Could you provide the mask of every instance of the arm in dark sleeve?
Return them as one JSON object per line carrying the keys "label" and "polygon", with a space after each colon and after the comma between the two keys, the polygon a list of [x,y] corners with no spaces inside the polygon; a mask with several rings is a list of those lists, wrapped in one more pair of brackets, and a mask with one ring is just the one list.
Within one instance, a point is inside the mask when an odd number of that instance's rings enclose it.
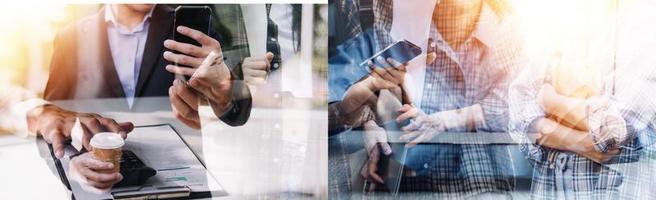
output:
{"label": "arm in dark sleeve", "polygon": [[241,48],[232,48],[234,37],[227,29],[224,25],[220,23],[218,31],[210,33],[210,36],[214,38],[222,44],[223,54],[227,60],[225,60],[226,63],[231,72],[232,87],[231,92],[231,106],[222,115],[217,117],[225,123],[231,126],[239,126],[245,124],[248,120],[250,116],[252,104],[252,99],[250,91],[248,87],[243,80],[243,73],[241,69],[241,60],[248,55],[247,49]]}
{"label": "arm in dark sleeve", "polygon": [[238,69],[241,67],[236,67],[237,70],[233,70],[231,74],[232,83],[231,96],[232,105],[223,115],[219,117],[222,121],[231,126],[239,126],[245,124],[248,120],[251,112],[252,104],[252,99],[250,91],[248,87],[243,80],[243,76]]}

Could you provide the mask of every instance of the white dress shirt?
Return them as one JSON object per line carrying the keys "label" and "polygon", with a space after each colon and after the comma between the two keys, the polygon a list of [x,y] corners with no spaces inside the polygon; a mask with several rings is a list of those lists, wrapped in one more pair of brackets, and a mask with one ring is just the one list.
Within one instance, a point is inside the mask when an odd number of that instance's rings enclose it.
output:
{"label": "white dress shirt", "polygon": [[141,66],[145,45],[147,38],[149,26],[149,19],[152,15],[154,8],[146,15],[144,17],[141,23],[136,26],[131,30],[118,22],[114,15],[116,11],[113,7],[113,5],[107,5],[105,11],[105,22],[108,22],[107,27],[107,31],[108,41],[116,71],[120,81],[129,106],[131,108],[134,100],[139,73]]}

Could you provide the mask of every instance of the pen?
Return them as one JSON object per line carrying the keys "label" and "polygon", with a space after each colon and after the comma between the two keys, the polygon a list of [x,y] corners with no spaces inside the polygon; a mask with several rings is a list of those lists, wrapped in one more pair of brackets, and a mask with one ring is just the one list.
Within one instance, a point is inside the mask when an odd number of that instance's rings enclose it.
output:
{"label": "pen", "polygon": [[163,171],[178,170],[183,169],[187,169],[190,167],[175,167],[173,168],[166,168],[156,170],[158,171]]}

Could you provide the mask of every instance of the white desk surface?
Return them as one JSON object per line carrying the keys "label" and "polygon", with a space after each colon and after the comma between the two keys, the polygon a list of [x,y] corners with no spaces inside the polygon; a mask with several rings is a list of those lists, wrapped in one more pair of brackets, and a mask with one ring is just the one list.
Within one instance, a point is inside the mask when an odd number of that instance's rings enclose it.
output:
{"label": "white desk surface", "polygon": [[[229,127],[213,116],[209,107],[201,107],[202,128],[200,131],[188,128],[173,118],[167,98],[144,98],[139,100],[141,104],[134,104],[140,109],[129,110],[121,106],[123,99],[99,99],[55,102],[60,106],[82,112],[94,112],[114,118],[118,121],[130,121],[137,125],[168,123],[172,124],[189,144],[195,152],[203,158],[207,167],[229,194],[226,198],[239,198],[294,197],[327,199],[327,113],[325,108],[312,108],[310,100],[290,99],[295,107],[273,108],[261,108],[254,104],[249,121],[242,127]],[[39,154],[34,137],[22,137],[14,135],[0,135],[0,183],[0,199],[70,199],[70,195],[55,173],[54,175]]]}

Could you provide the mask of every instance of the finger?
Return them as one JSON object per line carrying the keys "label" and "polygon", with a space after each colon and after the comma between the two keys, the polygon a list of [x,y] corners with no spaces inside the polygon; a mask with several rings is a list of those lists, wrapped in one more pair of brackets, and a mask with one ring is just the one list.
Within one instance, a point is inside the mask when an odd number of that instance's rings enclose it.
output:
{"label": "finger", "polygon": [[178,96],[182,99],[185,104],[189,106],[191,109],[196,111],[198,110],[198,106],[199,100],[196,94],[184,83],[180,80],[174,80],[173,87],[177,95]]}
{"label": "finger", "polygon": [[180,75],[191,76],[195,73],[196,69],[188,67],[184,67],[172,65],[167,65],[165,69],[170,72],[176,74]]}
{"label": "finger", "polygon": [[163,56],[167,61],[175,63],[177,65],[182,65],[189,66],[195,68],[201,65],[202,61],[202,59],[185,55],[183,54],[178,54],[168,51],[163,52]]}
{"label": "finger", "polygon": [[192,109],[191,107],[184,102],[180,96],[176,93],[175,92],[173,88],[170,88],[169,91],[170,98],[172,107],[173,107],[179,112],[176,114],[180,116],[178,117],[187,118],[192,118],[197,115],[197,111]]}
{"label": "finger", "polygon": [[104,127],[101,126],[101,124],[97,118],[93,117],[94,118],[84,118],[80,120],[82,125],[88,129],[92,134],[93,135],[100,132],[105,132]]}
{"label": "finger", "polygon": [[179,113],[174,106],[172,109],[174,114],[176,118],[186,125],[194,129],[200,129],[201,126],[199,118],[197,119],[188,119],[183,117],[178,114]]}
{"label": "finger", "polygon": [[[377,171],[377,164],[379,160],[379,156],[377,155],[370,158],[368,166],[368,177],[374,181],[379,183],[383,183],[384,182],[382,178],[376,173]],[[378,151],[376,150],[375,150],[373,151]]]}
{"label": "finger", "polygon": [[375,58],[377,63],[381,64],[383,68],[392,68],[393,66],[385,60],[386,59],[380,56],[379,56]]}
{"label": "finger", "polygon": [[421,122],[418,121],[420,120],[417,120],[413,122],[404,127],[401,128],[401,130],[407,132],[414,131],[420,128],[421,126]]}
{"label": "finger", "polygon": [[243,64],[244,67],[247,68],[255,69],[268,70],[270,69],[270,62],[272,61],[273,57],[273,53],[269,52],[267,52],[262,58],[248,57],[244,59]]}
{"label": "finger", "polygon": [[403,71],[405,71],[406,67],[407,64],[404,64],[399,62],[392,58],[387,58],[387,62],[391,64],[392,66],[398,70]]}
{"label": "finger", "polygon": [[79,170],[81,174],[89,180],[93,182],[98,182],[102,183],[114,181],[117,177],[115,175],[116,173],[100,173],[100,171],[105,171],[113,169],[113,164],[111,163],[99,161],[93,158],[89,157],[81,160],[82,166]]}
{"label": "finger", "polygon": [[102,118],[98,118],[98,120],[103,127],[107,130],[114,133],[119,134],[122,130],[122,129],[114,119],[107,118],[101,117]]}
{"label": "finger", "polygon": [[121,122],[123,123],[119,123],[119,127],[120,126],[122,130],[121,135],[124,139],[127,138],[127,134],[131,132],[134,128],[134,124],[130,122]]}
{"label": "finger", "polygon": [[196,129],[200,129],[201,127],[201,126],[200,122],[198,118],[194,119],[189,119],[181,118],[183,119],[179,119],[183,123],[191,128]]}
{"label": "finger", "polygon": [[210,52],[192,44],[183,43],[168,39],[164,41],[164,46],[169,49],[172,50],[188,55],[196,57],[207,57],[208,53]]}
{"label": "finger", "polygon": [[391,88],[395,85],[384,78],[380,76],[380,75],[373,71],[373,67],[372,70],[371,68],[372,72],[369,74],[373,77],[374,83],[379,82],[377,83],[383,84],[379,87],[386,88]]}
{"label": "finger", "polygon": [[422,143],[430,139],[430,138],[434,133],[430,131],[435,131],[428,128],[423,128],[423,130],[421,130],[421,134],[418,136],[413,140],[407,143],[405,146],[409,148],[413,147],[418,144],[421,143]]}
{"label": "finger", "polygon": [[373,68],[372,70],[381,77],[385,80],[390,82],[395,83],[397,82],[396,78],[392,76],[392,75],[387,72],[388,71],[382,68],[380,68],[376,67],[378,68]]}
{"label": "finger", "polygon": [[395,80],[399,83],[401,83],[404,77],[404,72],[396,69],[397,68],[387,68],[386,70],[394,79]]}
{"label": "finger", "polygon": [[100,161],[95,159],[91,156],[81,159],[81,162],[84,167],[84,168],[88,168],[94,171],[98,171],[109,170],[113,169],[113,163]]}
{"label": "finger", "polygon": [[373,71],[370,72],[370,75],[375,79],[383,79],[383,77],[381,77],[381,75],[375,72],[374,69],[375,68],[369,68]]}
{"label": "finger", "polygon": [[89,180],[88,181],[88,177],[87,180],[87,185],[91,186],[95,189],[99,191],[98,193],[104,193],[106,191],[110,190],[113,185],[114,184],[106,183],[101,183]]}
{"label": "finger", "polygon": [[267,73],[268,72],[264,70],[266,69],[254,69],[245,68],[244,71],[244,75],[247,76],[258,78],[263,77],[265,77]]}
{"label": "finger", "polygon": [[401,108],[398,109],[398,112],[406,112],[414,107],[412,107],[412,106],[408,104],[404,104]]}
{"label": "finger", "polygon": [[[377,167],[370,167],[369,174],[369,178],[381,184],[385,183],[384,182],[382,178],[376,173]],[[372,166],[374,165],[369,165]]]}
{"label": "finger", "polygon": [[113,173],[109,174],[99,173],[91,170],[85,169],[80,169],[81,173],[88,181],[89,185],[99,189],[107,189],[111,187],[118,182],[123,179],[123,178],[120,173]]}
{"label": "finger", "polygon": [[388,155],[392,154],[392,149],[389,143],[385,142],[380,142],[382,143],[379,143],[384,154],[384,155]]}
{"label": "finger", "polygon": [[368,60],[366,64],[367,67],[366,68],[368,73],[372,73],[373,72],[373,68],[375,68],[376,67],[373,62],[372,60]]}
{"label": "finger", "polygon": [[396,120],[397,122],[401,122],[407,119],[415,118],[417,115],[417,111],[415,110],[409,110],[405,112],[398,116]]}
{"label": "finger", "polygon": [[368,177],[369,162],[367,160],[364,165],[360,171],[361,175],[364,179],[368,179],[369,175]]}
{"label": "finger", "polygon": [[415,131],[407,133],[406,133],[399,137],[401,138],[399,138],[401,141],[408,142],[413,138],[417,137],[420,133],[419,131]]}
{"label": "finger", "polygon": [[247,62],[245,59],[244,64],[245,68],[248,69],[258,70],[262,70],[264,71],[269,69],[269,65],[270,61],[262,60],[257,60],[249,59]]}
{"label": "finger", "polygon": [[618,155],[621,151],[618,149],[613,149],[608,151],[607,151],[605,155],[612,156]]}
{"label": "finger", "polygon": [[201,44],[203,46],[210,46],[221,52],[221,46],[219,42],[213,38],[210,37],[202,32],[183,26],[178,26],[177,29],[178,32],[191,38],[195,40]]}
{"label": "finger", "polygon": [[49,135],[51,144],[52,144],[55,155],[58,159],[61,159],[64,155],[64,147],[65,139],[63,135],[61,134],[61,130],[57,129],[54,129]]}
{"label": "finger", "polygon": [[422,142],[423,142],[424,138],[425,138],[425,134],[419,134],[415,139],[406,143],[405,147],[407,148],[411,148]]}
{"label": "finger", "polygon": [[244,81],[249,84],[256,85],[262,85],[266,83],[267,82],[265,78],[249,77],[244,77],[245,79]]}
{"label": "finger", "polygon": [[99,114],[95,113],[84,113],[83,115],[87,117],[92,117],[96,118],[103,117]]}

